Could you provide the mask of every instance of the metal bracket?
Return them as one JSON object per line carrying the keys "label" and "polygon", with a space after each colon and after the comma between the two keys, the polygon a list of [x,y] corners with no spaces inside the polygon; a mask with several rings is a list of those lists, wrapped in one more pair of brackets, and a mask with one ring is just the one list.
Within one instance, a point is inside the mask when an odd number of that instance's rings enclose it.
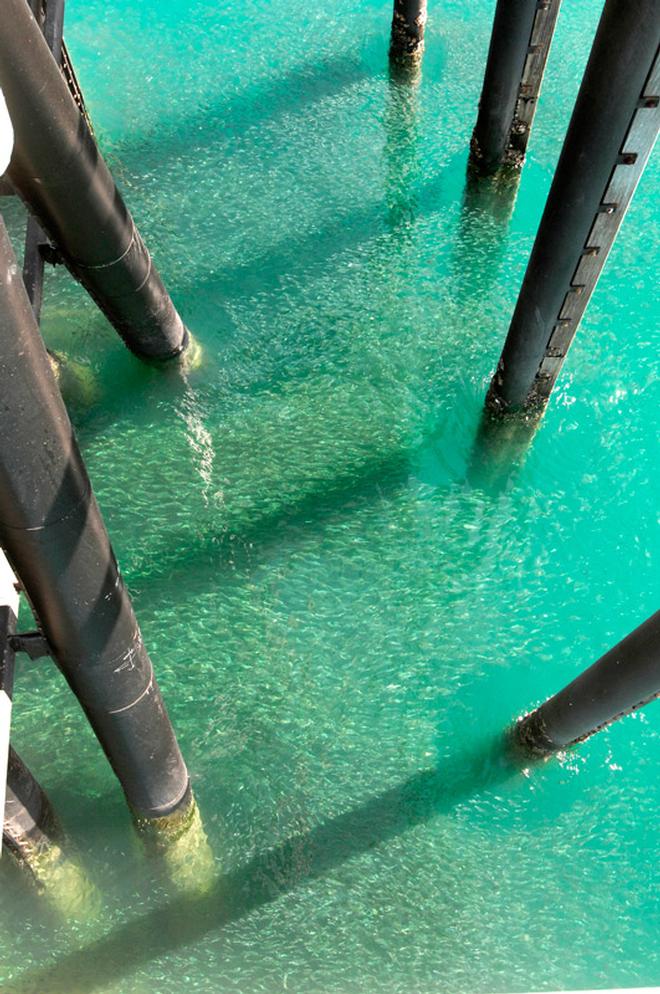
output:
{"label": "metal bracket", "polygon": [[49,241],[45,240],[39,244],[39,251],[45,263],[53,266],[62,265],[64,264],[64,260],[59,249]]}
{"label": "metal bracket", "polygon": [[47,641],[41,632],[37,631],[31,632],[19,633],[9,636],[8,642],[14,653],[22,652],[27,654],[31,660],[36,660],[47,656],[51,656],[52,652]]}
{"label": "metal bracket", "polygon": [[23,269],[23,280],[37,321],[39,321],[43,294],[44,264],[57,265],[63,263],[63,259],[58,249],[48,239],[38,222],[33,216],[29,216],[27,225]]}

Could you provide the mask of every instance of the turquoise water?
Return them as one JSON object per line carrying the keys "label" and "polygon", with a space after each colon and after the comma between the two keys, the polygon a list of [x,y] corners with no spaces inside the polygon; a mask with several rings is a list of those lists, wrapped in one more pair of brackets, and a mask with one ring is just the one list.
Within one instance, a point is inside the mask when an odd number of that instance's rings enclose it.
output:
{"label": "turquoise water", "polygon": [[90,404],[71,398],[70,410],[191,774],[220,877],[204,900],[183,898],[137,847],[120,791],[61,677],[47,665],[22,664],[15,697],[15,743],[50,794],[102,896],[103,910],[93,921],[61,923],[47,914],[2,861],[0,991],[130,994],[485,992],[659,984],[658,835],[660,708],[657,704],[609,729],[570,755],[522,772],[503,764],[496,743],[510,721],[559,687],[657,608],[659,337],[648,248],[657,238],[658,157],[651,161],[533,445],[511,474],[474,464],[474,442],[485,388],[500,351],[600,9],[595,0],[571,0],[560,17],[526,166],[515,202],[464,197],[466,161],[493,6],[483,0],[448,0],[431,4],[423,78],[416,94],[388,82],[386,56],[390,4],[337,0],[290,15],[291,3],[69,0],[65,30],[101,143],[184,319],[204,348],[205,363],[187,374],[149,369],[135,360],[64,272],[49,274],[44,338],[93,373],[97,393]]}

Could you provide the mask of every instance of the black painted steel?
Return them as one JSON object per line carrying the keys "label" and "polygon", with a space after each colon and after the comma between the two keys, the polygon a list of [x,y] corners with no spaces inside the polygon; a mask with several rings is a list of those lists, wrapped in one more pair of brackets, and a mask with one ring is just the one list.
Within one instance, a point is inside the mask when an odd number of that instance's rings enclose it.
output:
{"label": "black painted steel", "polygon": [[58,63],[60,62],[63,39],[64,5],[64,0],[46,0],[45,15],[42,31],[51,52]]}
{"label": "black painted steel", "polygon": [[[38,222],[32,215],[28,215],[26,230],[23,271],[23,278],[37,322],[39,323],[42,305],[45,262],[42,247],[48,240]],[[41,10],[43,17],[31,7],[40,26],[53,57],[57,63],[61,63],[63,36],[64,0],[47,0],[45,11]]]}
{"label": "black painted steel", "polygon": [[16,752],[10,746],[7,776],[7,788],[2,833],[4,846],[22,863],[29,868],[40,853],[44,853],[55,843],[62,842],[63,834],[46,794]]}
{"label": "black painted steel", "polygon": [[15,667],[15,648],[12,641],[16,631],[16,617],[12,608],[5,604],[0,604],[0,692],[4,692],[11,701],[13,694],[14,673]]}
{"label": "black painted steel", "polygon": [[547,398],[539,396],[535,386],[554,328],[557,323],[577,265],[588,243],[589,236],[656,54],[660,32],[660,4],[655,0],[607,0],[592,48],[500,361],[489,391],[487,405],[495,414],[541,408]]}
{"label": "black painted steel", "polygon": [[660,696],[660,610],[609,651],[565,688],[519,722],[516,728],[517,738],[524,747],[533,753],[545,755],[583,740],[619,718],[635,710]]}
{"label": "black painted steel", "polygon": [[424,47],[424,34],[427,17],[427,0],[394,0],[393,20],[391,28],[390,59],[397,63],[404,64],[417,64],[421,59]]}
{"label": "black painted steel", "polygon": [[86,713],[135,812],[142,817],[161,817],[190,802],[188,776],[124,585],[91,486],[17,267],[4,225],[0,221],[0,393],[3,409],[0,436],[0,541],[28,597],[59,666]]}
{"label": "black painted steel", "polygon": [[[9,743],[10,726],[8,727],[13,690],[15,667],[15,651],[11,641],[16,630],[16,617],[12,606],[8,604],[0,604],[0,738],[0,755],[8,757],[8,764],[5,770],[4,762],[0,763],[0,777],[4,778],[4,782],[0,782],[0,806],[5,795],[5,809],[0,808],[0,817],[6,818],[5,812],[13,799],[10,785],[9,792],[5,792],[7,780],[11,773],[12,752],[10,747],[7,755],[5,749]],[[7,833],[3,832],[3,843],[10,844],[14,842],[11,829]]]}
{"label": "black painted steel", "polygon": [[520,86],[538,4],[537,0],[498,0],[496,8],[477,120],[472,140],[471,161],[478,171],[486,175],[496,172],[504,163],[514,117]]}
{"label": "black painted steel", "polygon": [[24,653],[32,660],[37,660],[46,657],[52,656],[52,651],[41,631],[35,631],[23,632],[14,634],[10,639],[10,644],[14,653]]}
{"label": "black painted steel", "polygon": [[39,224],[33,216],[29,215],[27,220],[23,267],[23,279],[37,323],[40,319],[43,297],[43,292],[45,261],[42,251],[42,247],[47,240],[45,235]]}
{"label": "black painted steel", "polygon": [[0,82],[15,130],[15,147],[8,173],[13,184],[60,252],[73,275],[84,285],[133,352],[143,358],[167,359],[182,353],[188,341],[187,332],[169,296],[80,111],[38,25],[24,0],[2,0],[3,27],[0,33]]}

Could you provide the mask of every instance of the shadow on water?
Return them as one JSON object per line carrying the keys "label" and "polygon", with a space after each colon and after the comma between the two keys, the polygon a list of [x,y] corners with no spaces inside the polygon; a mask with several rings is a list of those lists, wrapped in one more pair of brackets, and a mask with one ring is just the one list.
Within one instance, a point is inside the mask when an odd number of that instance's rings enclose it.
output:
{"label": "shadow on water", "polygon": [[[191,533],[169,535],[167,545],[141,564],[140,573],[130,576],[131,587],[138,591],[163,585],[165,595],[176,577],[221,569],[252,569],[282,545],[291,546],[328,523],[352,513],[377,499],[394,493],[405,487],[414,468],[417,450],[394,446],[392,451],[361,461],[356,467],[291,500],[286,498],[267,510],[252,506],[247,515],[231,520],[221,514],[218,526],[191,540]],[[420,189],[418,182],[417,89],[392,78],[386,97],[384,158],[386,180],[384,203],[363,211],[360,217],[382,232],[388,230],[397,243],[386,246],[386,259],[397,255],[399,266],[414,252],[412,235],[419,210],[435,201],[441,180],[435,180]],[[468,465],[466,484],[496,498],[507,486],[520,466],[527,442],[525,427],[518,429],[514,442],[509,428],[481,424]],[[341,231],[346,239],[355,239],[360,226],[353,223],[329,228],[319,235],[308,236],[294,247],[287,241],[284,255],[269,253],[261,261],[224,274],[228,291],[239,292],[245,286],[237,274],[242,270],[247,281],[264,286],[264,265],[275,280],[286,265],[296,266],[310,258],[312,245],[325,245],[330,255],[342,250]],[[494,211],[500,238],[492,253],[498,257],[506,231],[512,202],[505,197],[512,189],[467,179],[461,223],[467,241],[473,224],[485,224],[489,233]],[[405,303],[395,303],[405,310]],[[428,447],[428,438],[421,447]]]}
{"label": "shadow on water", "polygon": [[[407,244],[409,233],[420,215],[438,210],[444,186],[444,177],[439,175],[425,183],[420,183],[421,167],[419,155],[418,93],[416,88],[390,76],[385,94],[384,129],[385,133],[384,150],[385,180],[382,200],[342,215],[326,226],[297,238],[284,237],[261,255],[246,263],[224,268],[222,272],[207,279],[177,285],[173,291],[179,295],[241,297],[279,287],[283,276],[290,272],[305,278],[316,269],[323,269],[330,259],[379,235],[387,234],[400,236]],[[397,249],[397,243],[387,244],[386,255]]]}
{"label": "shadow on water", "polygon": [[342,55],[314,64],[297,65],[264,82],[258,83],[250,90],[219,98],[193,110],[187,104],[185,113],[169,118],[161,118],[152,132],[136,131],[128,134],[113,147],[112,154],[126,168],[143,171],[145,159],[152,155],[158,158],[159,163],[191,153],[195,148],[230,140],[250,129],[262,127],[293,111],[298,113],[306,107],[328,97],[339,94],[345,89],[370,77],[373,72],[354,55]]}
{"label": "shadow on water", "polygon": [[307,833],[295,835],[219,878],[210,891],[202,897],[179,897],[114,929],[110,934],[66,955],[52,965],[32,971],[5,987],[5,994],[85,994],[119,980],[155,958],[172,953],[240,919],[336,869],[348,860],[376,849],[405,832],[453,809],[456,805],[480,793],[499,786],[520,773],[520,765],[504,735],[476,745],[470,753],[451,756],[435,768],[421,771],[397,786],[392,787],[350,811],[325,821]]}
{"label": "shadow on water", "polygon": [[354,471],[336,477],[325,485],[263,513],[252,513],[242,521],[237,521],[202,536],[197,543],[191,542],[190,535],[173,535],[166,549],[159,548],[153,560],[142,563],[140,573],[129,578],[131,589],[142,591],[148,588],[150,597],[154,597],[153,587],[162,585],[162,596],[171,596],[174,581],[196,575],[198,570],[210,569],[253,570],[274,551],[284,546],[289,550],[312,533],[319,534],[329,523],[338,521],[381,499],[388,497],[405,487],[410,477],[415,452],[402,449],[367,461]]}
{"label": "shadow on water", "polygon": [[[134,594],[147,594],[150,600],[166,601],[173,596],[183,581],[188,592],[216,585],[219,574],[251,573],[283,549],[289,556],[295,548],[310,540],[321,541],[328,528],[376,506],[380,502],[393,500],[407,488],[415,489],[418,485],[420,468],[434,451],[436,444],[432,435],[411,447],[402,446],[370,459],[293,499],[282,498],[275,507],[263,510],[253,505],[237,518],[225,519],[196,538],[188,532],[171,532],[166,543],[141,560],[139,571],[127,573],[129,587]],[[510,426],[495,424],[488,439],[479,431],[464,476],[460,473],[439,485],[441,490],[463,483],[470,490],[477,492],[472,511],[479,524],[479,547],[487,548],[491,534],[490,521],[496,522],[500,498],[508,492],[522,466],[528,445],[528,437],[523,426],[519,437],[510,439]],[[465,527],[465,518],[447,519],[448,542],[455,528],[460,535]],[[475,545],[473,550],[479,562],[481,554]]]}
{"label": "shadow on water", "polygon": [[415,218],[422,212],[432,213],[438,210],[443,191],[444,179],[442,174],[419,186],[416,195],[410,192],[408,206],[391,202],[391,194],[385,199],[354,211],[350,215],[338,217],[335,221],[318,230],[295,237],[287,236],[276,242],[263,253],[244,263],[223,267],[222,272],[208,277],[179,283],[170,287],[176,303],[188,297],[216,300],[243,298],[281,288],[284,276],[289,273],[305,280],[316,272],[323,272],[329,260],[378,236],[400,230],[407,213],[411,211],[413,198],[416,202],[414,209]]}
{"label": "shadow on water", "polygon": [[[370,262],[375,269],[386,265],[392,270],[388,284],[395,298],[400,284],[410,284],[409,268],[414,264],[412,240],[419,218],[440,210],[446,179],[442,173],[422,184],[419,180],[418,134],[416,119],[416,92],[392,80],[386,95],[384,160],[386,181],[382,199],[354,210],[349,215],[335,218],[319,229],[294,237],[287,236],[277,240],[254,258],[222,267],[221,271],[170,284],[173,300],[194,334],[199,333],[204,350],[218,347],[220,354],[211,361],[220,363],[221,351],[236,342],[245,346],[226,305],[256,298],[263,302],[270,296],[281,298],[282,289],[301,288],[308,294],[312,281],[326,276],[343,254],[373,244]],[[323,301],[312,317],[305,310],[305,334],[298,337],[303,354],[298,357],[298,345],[283,357],[272,347],[272,325],[262,328],[258,321],[251,328],[250,334],[259,336],[249,344],[267,365],[266,371],[255,367],[256,385],[262,380],[269,391],[279,383],[305,378],[320,358],[333,355],[339,364],[352,354],[353,335],[340,339],[346,321],[337,322],[326,306],[326,285],[320,285]],[[118,349],[108,355],[100,372],[100,398],[93,409],[75,411],[77,428],[85,437],[108,425],[125,407],[127,394],[147,391],[164,396],[185,386],[175,369],[154,370]],[[211,342],[204,341],[204,328],[220,328]],[[314,335],[307,333],[313,319]],[[115,388],[118,381],[123,385],[120,391]]]}
{"label": "shadow on water", "polygon": [[[119,926],[109,934],[62,957],[51,966],[32,971],[5,987],[6,994],[82,994],[117,981],[150,961],[217,931],[336,869],[350,859],[369,853],[405,832],[450,811],[461,802],[504,783],[519,774],[519,764],[510,753],[506,739],[502,736],[477,746],[470,753],[451,757],[433,769],[422,771],[350,811],[325,821],[307,833],[295,835],[219,878],[210,891],[202,897],[179,896],[165,905]],[[194,553],[204,559],[212,555],[235,563],[237,551],[249,560],[256,545],[262,557],[273,543],[280,543],[283,530],[307,529],[339,509],[344,513],[386,491],[406,484],[414,452],[397,451],[329,483],[322,492],[316,491],[247,523],[237,534],[206,537]],[[437,201],[437,181],[416,192],[413,187],[417,171],[414,95],[392,88],[388,113],[388,183],[384,229],[382,204],[361,213],[361,238],[366,232],[409,230],[424,202]],[[276,282],[284,268],[305,258],[310,236],[239,270],[243,289],[253,281],[263,290],[265,270]],[[355,225],[343,223],[324,232],[319,241],[329,257],[356,238]],[[176,563],[177,548],[173,547],[171,558],[166,555],[168,587],[172,582],[172,567],[189,569],[190,550],[186,550],[185,565]],[[223,274],[222,284],[236,292],[237,272]],[[312,236],[318,259],[319,235]]]}

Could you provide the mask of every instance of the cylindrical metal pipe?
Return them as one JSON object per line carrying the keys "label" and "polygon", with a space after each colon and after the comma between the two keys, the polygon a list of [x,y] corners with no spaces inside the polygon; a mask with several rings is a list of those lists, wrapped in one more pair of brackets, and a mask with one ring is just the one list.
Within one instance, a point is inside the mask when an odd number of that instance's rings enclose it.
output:
{"label": "cylindrical metal pipe", "polygon": [[191,801],[188,776],[106,531],[15,260],[4,225],[0,221],[0,391],[4,413],[0,444],[0,542],[23,586],[54,657],[84,709],[136,814],[144,818],[163,817]]}
{"label": "cylindrical metal pipe", "polygon": [[14,127],[15,145],[9,171],[12,183],[60,251],[70,271],[83,284],[132,351],[142,358],[163,359],[174,357],[185,349],[189,336],[171,300],[76,103],[40,29],[25,0],[2,0],[3,28],[0,34],[0,82]]}
{"label": "cylindrical metal pipe", "polygon": [[[543,407],[626,208],[653,143],[652,122],[642,122],[639,129],[640,151],[621,157],[625,139],[637,114],[657,113],[657,96],[648,100],[647,109],[638,109],[656,56],[660,29],[660,6],[656,0],[607,0],[597,31],[500,361],[489,391],[487,404],[495,414]],[[628,184],[623,178],[619,187],[627,192],[614,204],[603,203],[614,169],[631,170]],[[590,245],[591,231],[601,218],[616,227],[602,245]],[[577,269],[586,253],[597,259],[598,267],[583,280]]]}
{"label": "cylindrical metal pipe", "polygon": [[515,728],[517,739],[525,749],[535,754],[546,755],[581,741],[614,721],[660,696],[660,612],[659,610],[562,690],[521,720]]}
{"label": "cylindrical metal pipe", "polygon": [[3,821],[3,842],[13,854],[17,860],[36,873],[39,857],[52,846],[62,841],[62,831],[55,817],[49,801],[43,790],[15,751],[10,747],[7,774],[7,790]]}
{"label": "cylindrical metal pipe", "polygon": [[427,17],[427,0],[394,0],[394,4],[389,55],[391,60],[395,63],[404,66],[417,66],[421,60],[424,48],[424,34]]}
{"label": "cylindrical metal pipe", "polygon": [[496,8],[477,120],[471,143],[471,163],[484,175],[493,174],[505,161],[520,87],[538,5],[537,0],[498,0]]}
{"label": "cylindrical metal pipe", "polygon": [[70,852],[66,837],[44,791],[14,750],[10,749],[8,769],[7,795],[3,824],[3,842],[22,870],[26,871],[52,908],[69,921],[73,917],[88,916],[99,904],[95,890],[82,868]]}

